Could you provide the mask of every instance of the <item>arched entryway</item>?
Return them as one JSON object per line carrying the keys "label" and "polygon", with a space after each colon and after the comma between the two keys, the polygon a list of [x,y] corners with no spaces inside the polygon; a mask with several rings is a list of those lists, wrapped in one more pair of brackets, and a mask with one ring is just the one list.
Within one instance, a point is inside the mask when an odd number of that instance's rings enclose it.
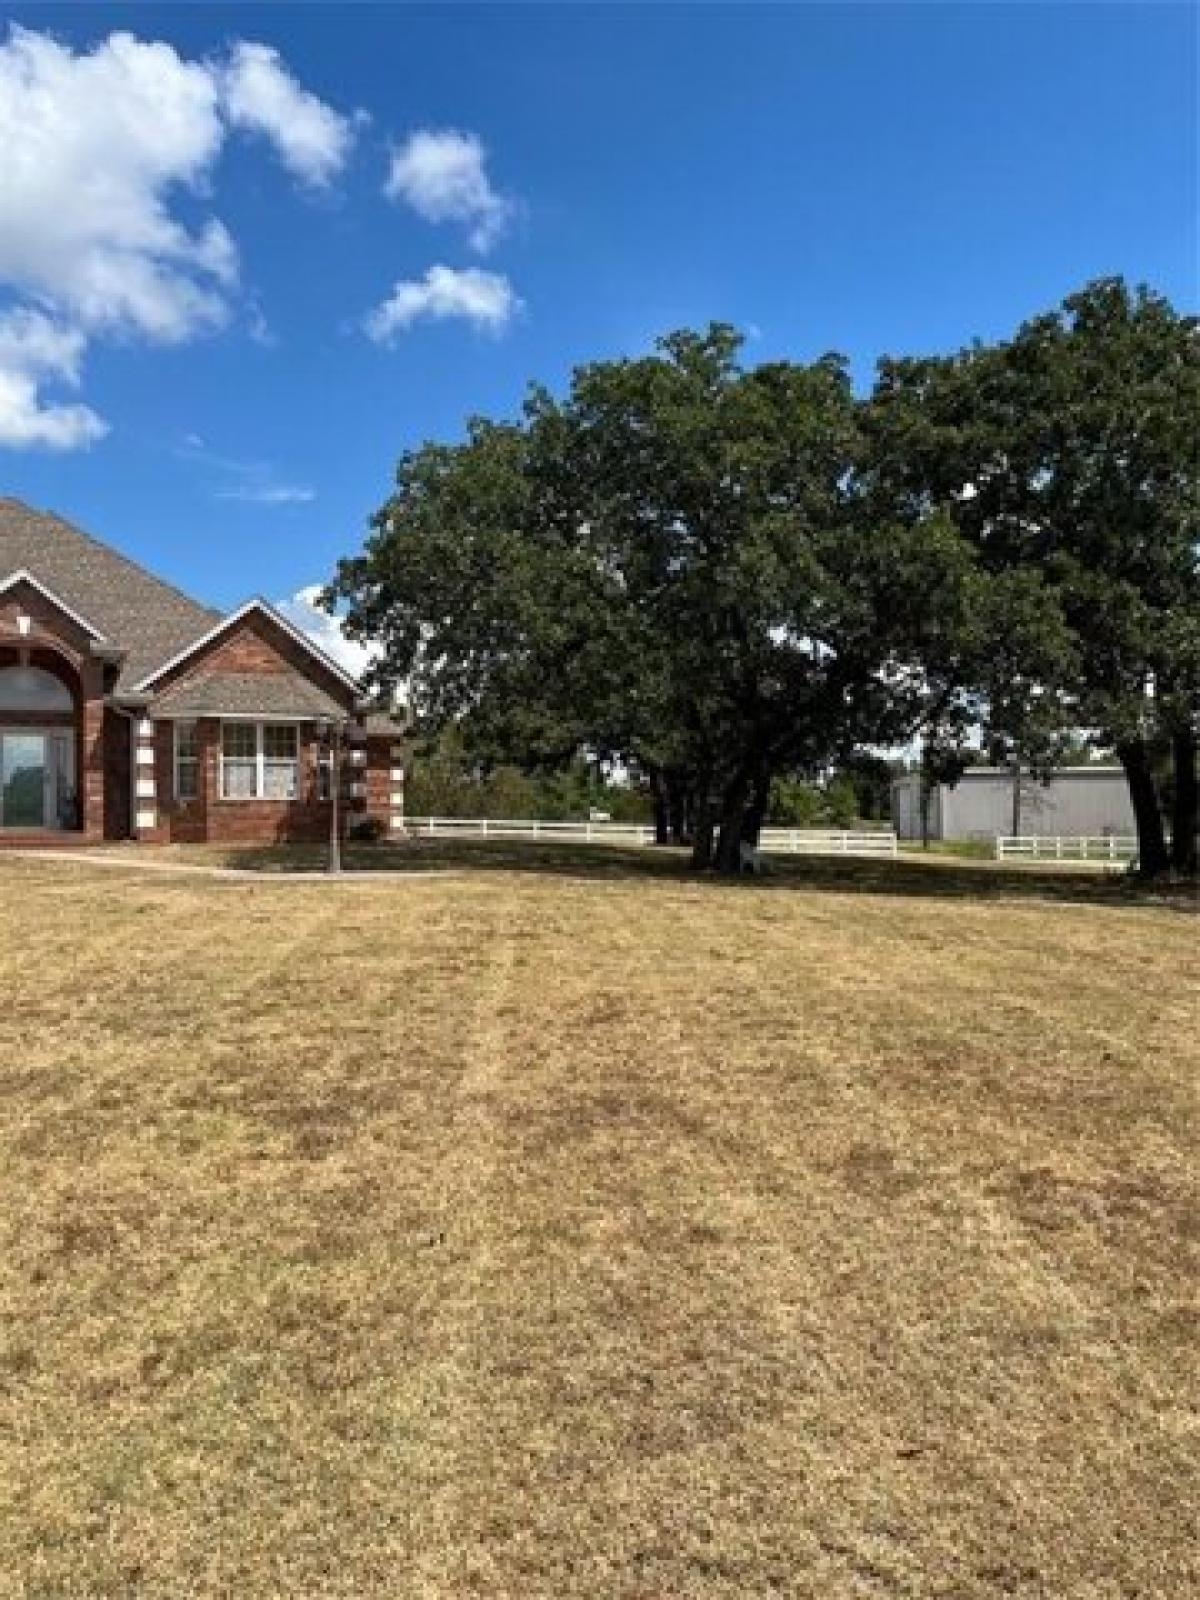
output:
{"label": "arched entryway", "polygon": [[80,825],[78,790],[79,746],[79,694],[70,669],[51,654],[39,651],[16,655],[0,654],[0,830],[57,831],[77,829]]}

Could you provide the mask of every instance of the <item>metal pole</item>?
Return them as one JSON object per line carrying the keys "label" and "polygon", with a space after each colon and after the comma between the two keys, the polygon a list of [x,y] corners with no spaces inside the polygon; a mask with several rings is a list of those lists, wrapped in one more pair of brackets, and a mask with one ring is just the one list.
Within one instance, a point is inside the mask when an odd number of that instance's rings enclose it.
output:
{"label": "metal pole", "polygon": [[328,871],[333,875],[341,872],[340,810],[339,805],[341,777],[340,755],[341,751],[341,723],[336,721],[331,724],[330,735],[330,774],[331,816]]}

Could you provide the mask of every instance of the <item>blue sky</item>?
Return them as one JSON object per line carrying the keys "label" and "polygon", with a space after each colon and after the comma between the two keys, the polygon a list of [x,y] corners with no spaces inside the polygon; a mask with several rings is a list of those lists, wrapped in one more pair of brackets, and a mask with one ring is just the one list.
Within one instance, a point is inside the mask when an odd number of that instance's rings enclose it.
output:
{"label": "blue sky", "polygon": [[[877,354],[932,351],[999,334],[1094,276],[1123,272],[1194,308],[1197,299],[1196,10],[1180,5],[343,7],[14,7],[5,21],[58,39],[57,53],[22,48],[0,75],[0,103],[42,73],[77,107],[106,80],[78,70],[115,29],[170,46],[216,104],[192,152],[153,170],[159,136],[115,131],[101,106],[75,154],[52,169],[62,192],[0,190],[0,317],[21,311],[8,438],[0,430],[0,490],[61,511],[203,598],[228,606],[254,591],[279,599],[322,579],[359,541],[404,446],[458,436],[469,413],[511,414],[532,377],[559,387],[575,361],[644,350],[657,333],[719,317],[751,331],[750,359],[846,351],[865,385]],[[177,320],[169,329],[90,261],[119,202],[76,244],[76,197],[106,184],[124,161],[130,206],[145,204],[169,232],[146,252]],[[420,130],[469,136],[458,147],[432,146],[433,176],[407,141]],[[463,160],[459,189],[437,190],[437,156]],[[378,309],[405,282],[386,341]],[[236,52],[237,40],[272,46],[278,57]],[[397,151],[409,162],[383,192]],[[426,274],[448,268],[441,299]],[[173,81],[170,57],[144,58]],[[202,299],[181,299],[173,272]],[[176,126],[162,110],[162,150]],[[430,316],[436,304],[477,315]]]}

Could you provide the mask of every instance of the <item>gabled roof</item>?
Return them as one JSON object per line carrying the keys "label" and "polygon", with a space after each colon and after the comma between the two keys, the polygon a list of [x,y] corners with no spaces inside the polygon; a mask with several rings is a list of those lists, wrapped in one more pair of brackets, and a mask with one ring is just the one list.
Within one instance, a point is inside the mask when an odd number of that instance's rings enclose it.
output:
{"label": "gabled roof", "polygon": [[24,569],[19,569],[0,579],[0,595],[22,584],[32,587],[61,612],[95,640],[103,640],[104,636],[101,630],[89,621],[33,574]]}
{"label": "gabled roof", "polygon": [[0,498],[0,580],[18,573],[27,574],[60,605],[85,618],[108,642],[126,651],[116,687],[118,693],[128,689],[199,636],[210,631],[220,619],[220,613],[198,603],[60,517],[37,511],[17,500]]}
{"label": "gabled roof", "polygon": [[149,690],[167,672],[254,612],[264,615],[344,686],[357,691],[359,683],[266,600],[256,596],[228,616],[198,603],[60,517],[37,511],[17,500],[0,498],[0,594],[19,581],[28,582],[94,637],[122,650],[125,655],[114,691],[118,696]]}
{"label": "gabled roof", "polygon": [[191,640],[170,658],[159,663],[133,686],[138,691],[147,691],[164,675],[255,612],[264,616],[286,634],[315,660],[347,687],[356,691],[360,688],[358,681],[315,644],[310,638],[261,597],[254,597],[230,614],[219,619],[202,635]]}

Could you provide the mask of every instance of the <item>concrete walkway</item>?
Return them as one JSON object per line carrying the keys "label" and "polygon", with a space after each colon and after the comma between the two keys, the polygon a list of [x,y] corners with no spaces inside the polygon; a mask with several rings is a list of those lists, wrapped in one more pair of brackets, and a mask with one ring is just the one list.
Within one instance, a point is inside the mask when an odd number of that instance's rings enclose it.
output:
{"label": "concrete walkway", "polygon": [[261,884],[298,883],[357,886],[435,877],[439,880],[465,875],[460,868],[427,868],[415,871],[386,869],[364,871],[346,870],[336,875],[323,870],[274,870],[242,868],[158,859],[140,855],[110,853],[95,849],[77,850],[58,848],[50,850],[11,848],[0,853],[0,865],[5,860],[29,860],[43,863],[106,867]]}

